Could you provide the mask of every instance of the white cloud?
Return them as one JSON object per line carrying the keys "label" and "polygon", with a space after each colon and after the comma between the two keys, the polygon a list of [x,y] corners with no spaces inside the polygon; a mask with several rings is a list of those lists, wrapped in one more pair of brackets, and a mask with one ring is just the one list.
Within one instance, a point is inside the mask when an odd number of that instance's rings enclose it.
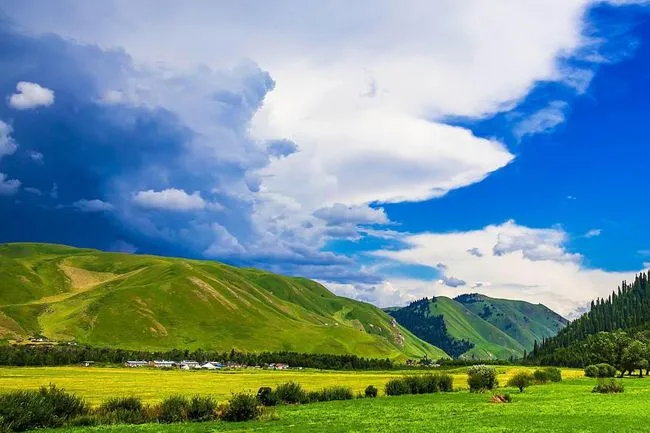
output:
{"label": "white cloud", "polygon": [[14,153],[18,146],[14,139],[10,136],[13,131],[12,126],[0,120],[0,159],[4,156],[10,155]]}
{"label": "white cloud", "polygon": [[206,203],[198,191],[189,194],[179,189],[171,188],[160,191],[149,190],[137,192],[133,198],[134,203],[145,208],[182,211],[200,210],[206,208]]}
{"label": "white cloud", "polygon": [[9,179],[5,173],[0,173],[0,196],[8,196],[16,194],[21,186],[21,182],[17,179]]}
{"label": "white cloud", "polygon": [[86,200],[88,199],[82,199],[73,203],[72,206],[82,212],[100,212],[109,211],[115,207],[111,204],[98,199]]}
{"label": "white cloud", "polygon": [[521,138],[527,135],[543,133],[548,133],[552,131],[559,125],[565,121],[565,112],[568,107],[567,102],[557,100],[549,103],[548,106],[534,113],[523,120],[516,125],[513,132],[516,137]]}
{"label": "white cloud", "polygon": [[596,237],[601,235],[602,231],[601,229],[590,229],[583,237],[590,238]]}
{"label": "white cloud", "polygon": [[[192,71],[194,82],[171,81],[164,87],[134,79],[134,88],[103,96],[109,101],[134,98],[175,111],[203,138],[207,155],[218,151],[222,158],[241,160],[260,180],[258,201],[278,200],[291,205],[306,220],[316,209],[338,203],[351,207],[376,202],[418,201],[443,195],[448,191],[475,183],[509,163],[515,157],[499,142],[475,137],[466,129],[443,124],[446,116],[484,117],[509,107],[526,95],[537,80],[568,81],[577,72],[564,69],[557,58],[568,56],[583,44],[583,15],[590,2],[586,0],[504,1],[496,5],[482,0],[458,1],[451,0],[394,2],[389,0],[335,1],[323,3],[282,1],[259,5],[253,10],[240,3],[199,1],[191,9],[174,2],[110,0],[102,3],[103,13],[84,3],[71,3],[46,17],[31,15],[26,7],[17,19],[36,27],[100,45],[123,47],[137,62],[147,66],[164,64],[167,71]],[[265,150],[264,140],[290,140],[300,151],[273,160],[262,169],[242,147],[226,145],[214,127],[214,108],[206,109],[206,94],[223,82],[233,82],[226,72],[242,58],[250,58],[271,74],[277,84],[251,122],[250,133]],[[220,72],[211,74],[195,66],[204,64]],[[159,11],[154,24],[149,18],[151,7]],[[129,32],[117,31],[121,25],[128,22]],[[148,96],[141,89],[157,89]]]}
{"label": "white cloud", "polygon": [[326,222],[331,225],[339,225],[348,223],[357,224],[385,224],[389,222],[388,218],[385,213],[383,208],[374,209],[368,206],[347,206],[337,203],[329,207],[324,207],[319,209],[314,212],[314,216]]}
{"label": "white cloud", "polygon": [[[432,266],[443,261],[446,266],[445,275],[464,280],[473,290],[492,296],[526,300],[536,303],[541,302],[562,314],[567,314],[593,298],[607,295],[625,279],[631,280],[635,272],[610,272],[586,267],[579,261],[579,257],[567,251],[564,244],[569,236],[559,228],[538,229],[521,226],[512,221],[497,225],[491,225],[479,230],[464,232],[440,233],[429,233],[406,235],[403,240],[410,247],[397,251],[376,251],[373,255],[405,263]],[[389,278],[391,285],[403,292],[403,297],[418,297],[436,295],[454,296],[468,291],[468,287],[452,288],[442,282],[432,282],[409,279]],[[498,254],[487,254],[480,258],[466,253],[470,248],[479,248],[483,251],[498,251]]]}
{"label": "white cloud", "polygon": [[39,196],[42,196],[42,191],[37,188],[31,187],[25,187],[24,190],[29,193]]}
{"label": "white cloud", "polygon": [[37,151],[31,151],[28,153],[30,158],[34,161],[39,163],[43,162],[43,157],[44,157],[42,153]]}
{"label": "white cloud", "polygon": [[44,106],[51,106],[54,102],[54,91],[47,88],[43,87],[36,83],[21,81],[16,85],[17,92],[11,95],[9,99],[9,105],[14,108],[20,110],[24,110]]}

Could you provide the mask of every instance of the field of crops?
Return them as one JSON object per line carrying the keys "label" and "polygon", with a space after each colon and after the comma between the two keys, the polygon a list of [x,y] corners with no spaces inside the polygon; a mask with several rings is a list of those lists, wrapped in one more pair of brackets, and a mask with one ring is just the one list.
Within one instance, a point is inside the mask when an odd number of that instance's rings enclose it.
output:
{"label": "field of crops", "polygon": [[[18,389],[30,389],[51,383],[83,397],[95,405],[112,396],[139,396],[146,402],[156,402],[169,395],[177,394],[192,395],[196,394],[211,395],[219,399],[225,399],[235,392],[247,391],[254,392],[261,386],[272,386],[289,381],[296,381],[309,391],[335,385],[349,386],[356,392],[364,390],[368,385],[373,385],[381,390],[388,379],[406,374],[421,374],[421,371],[401,372],[397,371],[375,372],[360,372],[292,370],[283,371],[249,370],[216,372],[200,371],[165,371],[150,369],[62,367],[0,367],[0,392]],[[453,375],[455,388],[467,388],[465,368],[445,370]],[[513,372],[524,369],[523,367],[498,367],[499,381],[504,384]],[[582,370],[564,370],[562,375],[566,378],[582,376]]]}
{"label": "field of crops", "polygon": [[577,433],[650,432],[650,379],[627,378],[623,380],[626,388],[624,394],[608,395],[590,393],[596,380],[581,378],[565,380],[558,384],[532,386],[521,394],[512,389],[499,390],[512,393],[513,401],[509,404],[489,403],[490,393],[474,394],[464,391],[424,395],[412,395],[309,404],[296,406],[281,406],[273,409],[273,415],[264,420],[241,423],[228,423],[220,422],[167,425],[114,426],[53,430],[58,433],[79,433],[84,432],[119,433],[135,432],[146,433],[160,432],[164,433],[245,432],[273,433],[290,432],[334,433],[341,432],[416,432],[475,433],[531,432],[558,433],[573,432]]}

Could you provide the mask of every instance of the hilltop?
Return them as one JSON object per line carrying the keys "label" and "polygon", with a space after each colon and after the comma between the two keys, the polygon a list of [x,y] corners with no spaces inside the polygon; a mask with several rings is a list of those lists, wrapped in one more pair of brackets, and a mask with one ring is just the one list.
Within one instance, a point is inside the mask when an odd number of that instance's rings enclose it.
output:
{"label": "hilltop", "polygon": [[320,284],[304,278],[287,277],[255,269],[239,268],[216,262],[107,252],[51,244],[16,243],[0,245],[0,337],[9,340],[41,335],[55,341],[72,341],[100,346],[142,350],[186,349],[237,350],[250,352],[283,350],[314,353],[355,354],[359,356],[398,359],[427,356],[434,359],[447,356],[444,351],[419,339],[383,311],[369,304],[337,296]]}
{"label": "hilltop", "polygon": [[541,304],[533,304],[521,301],[492,298],[478,294],[465,294],[453,299],[446,297],[425,298],[402,308],[391,308],[386,310],[409,330],[424,340],[441,348],[454,357],[485,359],[506,359],[512,357],[520,357],[533,349],[535,341],[540,342],[544,339],[556,335],[567,323],[566,319]]}

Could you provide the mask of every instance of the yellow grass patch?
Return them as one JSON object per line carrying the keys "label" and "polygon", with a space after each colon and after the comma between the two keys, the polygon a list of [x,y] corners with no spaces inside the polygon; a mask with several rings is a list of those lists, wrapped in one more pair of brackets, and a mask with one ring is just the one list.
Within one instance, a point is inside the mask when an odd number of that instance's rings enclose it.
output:
{"label": "yellow grass patch", "polygon": [[[274,387],[281,383],[296,381],[309,391],[331,386],[349,386],[355,392],[361,392],[369,385],[375,385],[382,395],[385,383],[390,379],[408,374],[424,374],[428,371],[388,371],[356,372],[301,370],[276,371],[262,370],[220,371],[164,371],[147,368],[53,367],[2,367],[0,371],[0,392],[19,389],[32,389],[51,383],[84,397],[94,404],[113,396],[139,396],[146,402],[156,402],[167,396],[175,394],[194,395],[211,395],[222,400],[229,398],[233,392],[256,392],[261,385]],[[454,389],[467,389],[465,367],[448,371],[454,377]],[[520,370],[535,370],[528,367],[498,367],[500,384],[504,385],[508,378]],[[569,369],[562,369],[563,380],[584,376],[582,370]]]}

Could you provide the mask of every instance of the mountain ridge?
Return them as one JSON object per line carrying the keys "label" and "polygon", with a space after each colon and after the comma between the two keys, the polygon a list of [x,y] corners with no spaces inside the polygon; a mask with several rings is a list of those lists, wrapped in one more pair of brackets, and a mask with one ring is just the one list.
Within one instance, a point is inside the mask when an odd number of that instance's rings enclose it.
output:
{"label": "mountain ridge", "polygon": [[524,301],[493,298],[477,293],[460,295],[453,299],[443,296],[421,299],[401,308],[392,307],[385,310],[416,335],[432,344],[437,345],[454,357],[482,359],[496,359],[519,358],[533,349],[535,342],[553,336],[568,323],[566,319],[541,304],[532,304]]}
{"label": "mountain ridge", "polygon": [[314,353],[355,354],[359,356],[401,359],[426,356],[436,359],[448,356],[444,351],[419,339],[378,308],[368,304],[337,296],[318,283],[305,278],[284,276],[250,268],[238,268],[218,262],[109,252],[52,244],[15,243],[0,245],[0,336],[6,340],[41,334],[52,340],[70,341],[101,346],[140,349],[202,348],[215,350],[268,351],[290,350]]}

